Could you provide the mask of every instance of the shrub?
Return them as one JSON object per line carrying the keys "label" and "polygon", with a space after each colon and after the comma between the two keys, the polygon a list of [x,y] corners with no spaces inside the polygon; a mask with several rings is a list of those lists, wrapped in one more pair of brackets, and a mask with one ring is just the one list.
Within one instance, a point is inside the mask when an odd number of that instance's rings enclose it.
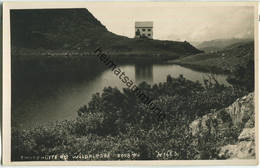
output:
{"label": "shrub", "polygon": [[228,77],[227,81],[232,84],[235,88],[248,91],[249,92],[255,91],[254,90],[254,60],[249,60],[246,66],[245,67],[241,66],[237,67],[233,73]]}
{"label": "shrub", "polygon": [[[109,153],[113,154],[110,159],[180,159],[197,159],[201,158],[212,159],[216,158],[217,148],[215,148],[216,143],[219,139],[213,136],[209,136],[208,141],[197,146],[197,139],[191,135],[189,128],[189,124],[195,119],[208,113],[213,109],[220,109],[226,107],[236,100],[240,95],[245,93],[239,91],[235,92],[233,88],[220,85],[216,82],[202,85],[201,83],[189,81],[182,76],[175,78],[168,76],[166,82],[157,84],[151,86],[146,83],[139,84],[139,88],[152,99],[152,103],[161,109],[166,118],[159,118],[154,111],[149,109],[130,89],[124,88],[122,92],[115,88],[108,87],[103,90],[102,94],[94,94],[90,102],[78,110],[78,116],[75,120],[59,122],[22,131],[15,129],[12,130],[12,160],[20,160],[20,155],[32,155],[69,154],[69,160],[80,160],[83,158],[74,158],[73,156],[81,154],[88,154]],[[130,154],[137,153],[137,157],[117,157],[116,154],[124,154],[126,153]],[[226,120],[230,119],[226,116],[220,116]],[[232,131],[227,133],[231,135]]]}

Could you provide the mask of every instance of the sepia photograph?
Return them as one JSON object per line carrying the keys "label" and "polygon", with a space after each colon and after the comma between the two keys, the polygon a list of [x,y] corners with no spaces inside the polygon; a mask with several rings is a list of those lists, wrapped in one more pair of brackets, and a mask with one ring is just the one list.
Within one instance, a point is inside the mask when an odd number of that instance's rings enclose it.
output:
{"label": "sepia photograph", "polygon": [[61,3],[4,3],[3,8],[4,49],[3,56],[3,127],[4,163],[8,164],[39,163],[43,165],[57,162],[64,165],[70,162],[76,164],[107,163],[101,161],[111,161],[116,164],[131,163],[135,161],[157,161],[146,163],[150,165],[164,163],[169,165],[194,164],[188,161],[201,161],[205,164],[218,163],[254,165],[258,163],[257,120],[257,81],[258,49],[257,2],[185,2],[97,2]]}

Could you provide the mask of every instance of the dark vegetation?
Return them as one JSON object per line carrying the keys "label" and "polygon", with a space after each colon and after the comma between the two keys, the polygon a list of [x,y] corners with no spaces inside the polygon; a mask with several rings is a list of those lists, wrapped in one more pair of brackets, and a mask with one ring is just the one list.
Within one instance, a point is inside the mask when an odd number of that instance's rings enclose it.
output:
{"label": "dark vegetation", "polygon": [[253,60],[249,60],[246,66],[247,67],[239,66],[238,66],[236,70],[230,75],[229,76],[227,80],[228,80],[228,82],[232,84],[234,88],[235,87],[238,88],[243,88],[241,89],[247,90],[251,92],[254,91],[255,82],[254,81],[255,74],[253,73],[255,72],[254,69],[255,69],[254,62]]}
{"label": "dark vegetation", "polygon": [[[234,132],[227,132],[221,137],[212,138],[207,141],[200,140],[200,145],[194,145],[198,138],[191,135],[189,124],[197,118],[209,113],[213,109],[217,110],[226,107],[232,103],[239,97],[249,92],[244,89],[236,89],[218,84],[218,81],[212,82],[206,81],[203,85],[197,82],[190,81],[181,76],[177,78],[173,78],[168,75],[167,82],[158,84],[151,86],[146,83],[140,83],[139,88],[153,99],[153,103],[164,111],[167,117],[163,120],[154,120],[155,115],[140,101],[136,97],[132,91],[126,88],[121,92],[116,88],[104,88],[103,93],[99,93],[95,94],[87,106],[84,106],[78,110],[78,116],[76,120],[59,122],[22,131],[12,127],[12,160],[20,160],[20,155],[29,156],[36,156],[68,154],[70,160],[74,160],[73,156],[81,154],[94,154],[109,153],[113,155],[108,159],[121,159],[112,154],[137,153],[140,155],[134,159],[172,159],[176,160],[181,159],[218,159],[216,145],[225,145],[222,137],[234,139],[239,135]],[[173,154],[166,157],[159,157],[157,153],[166,153],[171,151]],[[75,160],[82,160],[78,158]]]}

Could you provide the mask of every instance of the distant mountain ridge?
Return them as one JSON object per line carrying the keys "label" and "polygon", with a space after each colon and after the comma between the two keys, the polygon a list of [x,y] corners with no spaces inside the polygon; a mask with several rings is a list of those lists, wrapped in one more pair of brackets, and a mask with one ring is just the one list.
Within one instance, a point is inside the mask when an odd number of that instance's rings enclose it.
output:
{"label": "distant mountain ridge", "polygon": [[229,39],[214,39],[216,40],[205,41],[194,46],[198,47],[197,48],[206,52],[216,51],[221,50],[231,45],[238,43],[244,43],[249,42],[254,40],[252,39],[242,39],[236,38],[233,38]]}
{"label": "distant mountain ridge", "polygon": [[24,48],[34,50],[40,49],[47,50],[66,50],[89,51],[93,51],[98,47],[100,47],[114,55],[122,56],[127,55],[129,56],[134,55],[140,55],[149,57],[149,55],[158,56],[156,57],[169,56],[175,58],[186,55],[201,53],[202,52],[187,42],[166,41],[143,39],[133,39],[122,36],[120,36],[108,31],[105,26],[92,15],[87,9],[80,8],[78,9],[48,9],[40,10],[36,9],[20,10],[11,10],[11,40],[12,46],[18,50]]}

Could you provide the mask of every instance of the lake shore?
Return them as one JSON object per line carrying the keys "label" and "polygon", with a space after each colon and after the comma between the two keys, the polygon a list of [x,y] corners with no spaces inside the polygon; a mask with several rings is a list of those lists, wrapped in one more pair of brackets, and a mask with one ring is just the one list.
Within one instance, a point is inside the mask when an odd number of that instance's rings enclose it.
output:
{"label": "lake shore", "polygon": [[220,67],[217,67],[213,65],[209,66],[211,65],[205,65],[198,63],[191,63],[193,62],[186,63],[182,62],[179,60],[169,60],[171,61],[166,61],[166,63],[171,64],[181,65],[181,66],[185,67],[199,71],[204,72],[208,72],[216,74],[228,74],[232,73],[228,70],[226,70]]}
{"label": "lake shore", "polygon": [[[87,104],[95,92],[102,92],[103,88],[109,86],[118,88],[121,90],[125,85],[115,76],[111,70],[101,66],[96,57],[96,61],[93,60],[89,63],[78,62],[76,67],[68,65],[66,66],[51,66],[48,62],[39,64],[32,63],[22,65],[18,63],[15,65],[19,65],[14,72],[15,75],[13,79],[13,102],[20,102],[20,100],[31,100],[14,107],[17,113],[12,113],[16,116],[23,114],[28,114],[17,118],[23,120],[27,121],[22,123],[31,123],[29,122],[38,120],[38,123],[43,123],[39,120],[44,119],[43,115],[48,113],[48,120],[55,121],[61,118],[66,118],[72,111],[76,111],[75,107],[79,107],[84,104]],[[137,84],[143,81],[145,81],[150,84],[158,84],[166,81],[167,74],[176,77],[181,75],[194,82],[199,81],[202,83],[210,74],[210,73],[193,70],[190,68],[186,68],[182,66],[171,64],[161,63],[163,64],[156,64],[148,63],[144,64],[136,63],[124,63],[120,64],[116,64],[126,73],[126,75]],[[219,83],[227,85],[226,79],[228,76],[221,74],[214,75],[219,82]],[[32,87],[35,94],[31,94]],[[53,102],[61,105],[57,107]],[[33,65],[38,68],[36,69],[32,66],[27,65]],[[31,113],[35,113],[36,114],[32,117]],[[24,71],[17,71],[20,69],[24,69]],[[54,72],[56,67],[58,72]],[[68,103],[62,105],[64,101]],[[44,106],[39,109],[39,105]],[[19,119],[16,123],[20,123]],[[22,110],[26,107],[27,110]],[[33,121],[29,118],[34,118]],[[54,115],[52,117],[52,111]]]}

